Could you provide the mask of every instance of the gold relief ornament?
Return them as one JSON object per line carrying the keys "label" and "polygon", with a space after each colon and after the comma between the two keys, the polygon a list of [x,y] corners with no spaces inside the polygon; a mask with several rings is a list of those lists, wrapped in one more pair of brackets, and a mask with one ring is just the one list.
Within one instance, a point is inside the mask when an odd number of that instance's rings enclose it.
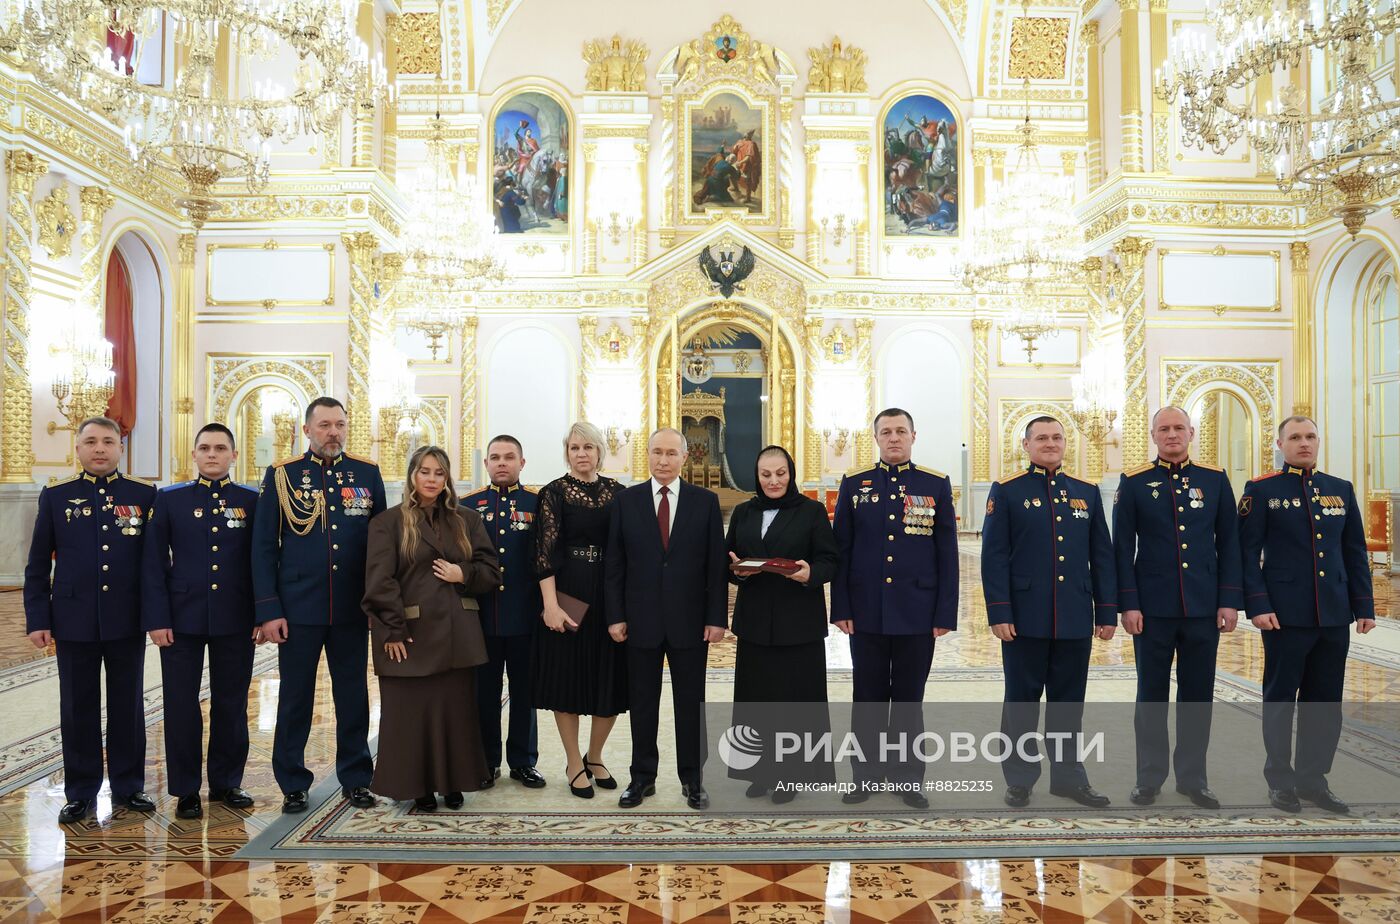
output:
{"label": "gold relief ornament", "polygon": [[585,76],[585,90],[592,92],[641,92],[645,90],[647,47],[641,40],[629,39],[624,43],[616,33],[609,41],[599,39],[586,42],[582,50],[583,59],[588,64]]}
{"label": "gold relief ornament", "polygon": [[441,29],[438,11],[405,13],[400,16],[397,29],[398,53],[397,65],[399,74],[408,75],[433,75],[439,72],[441,65]]}
{"label": "gold relief ornament", "polygon": [[69,256],[72,250],[72,241],[76,231],[76,219],[68,204],[68,193],[66,184],[59,183],[36,207],[35,213],[38,224],[38,239],[50,258],[57,259]]}
{"label": "gold relief ornament", "polygon": [[747,77],[757,84],[771,85],[778,71],[778,60],[772,45],[754,41],[732,16],[724,14],[703,37],[692,40],[680,46],[674,68],[680,76],[680,85],[715,77]]}
{"label": "gold relief ornament", "polygon": [[844,49],[839,36],[833,38],[831,47],[808,48],[808,55],[812,64],[808,76],[808,92],[831,93],[862,93],[867,91],[864,69],[867,62],[867,56],[864,50],[852,46]]}
{"label": "gold relief ornament", "polygon": [[1013,19],[1009,47],[1008,77],[1017,80],[1060,80],[1065,77],[1070,19],[1061,17],[1043,17],[1019,16]]}

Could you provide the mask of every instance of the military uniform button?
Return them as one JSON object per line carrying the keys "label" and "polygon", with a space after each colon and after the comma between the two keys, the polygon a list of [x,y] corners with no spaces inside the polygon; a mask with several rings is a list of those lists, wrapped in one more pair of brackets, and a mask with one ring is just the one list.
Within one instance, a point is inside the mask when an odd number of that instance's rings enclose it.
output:
{"label": "military uniform button", "polygon": [[108,585],[102,585],[102,588],[101,588],[104,592],[109,590],[107,589],[109,589]]}
{"label": "military uniform button", "polygon": [[107,551],[109,550],[109,546],[105,544],[101,546],[102,551]]}
{"label": "military uniform button", "polygon": [[1188,548],[1188,544],[1186,543],[1182,543],[1181,546],[1182,549],[1186,549]]}
{"label": "military uniform button", "polygon": [[499,550],[502,554],[506,552],[506,548],[501,546]]}
{"label": "military uniform button", "polygon": [[111,567],[107,564],[103,564],[101,568],[102,571],[108,571]]}
{"label": "military uniform button", "polygon": [[893,537],[895,536],[891,534],[887,536],[888,541],[893,541],[895,537]]}
{"label": "military uniform button", "polygon": [[1180,477],[1178,473],[1173,473],[1172,478],[1175,480],[1180,478],[1178,477]]}
{"label": "military uniform button", "polygon": [[1325,553],[1320,551],[1319,553],[1318,551],[1318,557],[1321,558],[1325,557]]}
{"label": "military uniform button", "polygon": [[211,586],[211,590],[217,591],[218,589],[218,584],[216,583],[212,583]]}
{"label": "military uniform button", "polygon": [[1062,562],[1065,560],[1065,556],[1061,555],[1059,557],[1058,555],[1058,560]]}
{"label": "military uniform button", "polygon": [[219,547],[216,545],[212,545],[211,548],[211,552],[215,552],[219,551]]}
{"label": "military uniform button", "polygon": [[219,498],[219,494],[216,492],[211,494],[212,498],[216,499]]}
{"label": "military uniform button", "polygon": [[211,566],[211,570],[216,572],[220,569],[219,568],[218,564],[214,564]]}
{"label": "military uniform button", "polygon": [[105,489],[98,489],[98,493],[101,495],[105,495],[106,492]]}
{"label": "military uniform button", "polygon": [[338,550],[339,548],[338,544],[333,544],[332,548],[334,549],[332,550]]}
{"label": "military uniform button", "polygon": [[1179,531],[1183,531],[1185,530],[1185,526],[1183,525],[1179,525]]}
{"label": "military uniform button", "polygon": [[1057,541],[1063,541],[1063,536],[1057,536]]}
{"label": "military uniform button", "polygon": [[338,524],[332,524],[330,529],[334,530],[338,529]]}
{"label": "military uniform button", "polygon": [[1062,521],[1062,517],[1058,515],[1057,514],[1056,519],[1057,523]]}
{"label": "military uniform button", "polygon": [[1189,563],[1185,562],[1182,563],[1182,568],[1184,569],[1188,569],[1189,567]]}
{"label": "military uniform button", "polygon": [[1061,575],[1056,579],[1060,582],[1063,582],[1065,578],[1063,577],[1065,576]]}
{"label": "military uniform button", "polygon": [[887,556],[887,562],[893,562],[893,556]]}
{"label": "military uniform button", "polygon": [[219,531],[219,527],[215,526],[211,527],[212,532],[216,533]]}
{"label": "military uniform button", "polygon": [[1318,574],[1320,575],[1318,576],[1325,576],[1325,571],[1319,570]]}
{"label": "military uniform button", "polygon": [[502,591],[506,589],[504,584],[503,586],[503,584],[499,586],[499,590]]}
{"label": "military uniform button", "polygon": [[1320,520],[1320,515],[1315,515],[1315,520]]}
{"label": "military uniform button", "polygon": [[100,528],[104,531],[107,531],[109,527],[108,526],[107,524],[103,524]]}
{"label": "military uniform button", "polygon": [[891,577],[887,577],[886,576],[885,581],[887,584],[892,583],[892,579]]}
{"label": "military uniform button", "polygon": [[1315,537],[1319,539],[1323,538],[1322,534],[1321,533],[1317,533]]}
{"label": "military uniform button", "polygon": [[334,564],[332,566],[332,570],[334,571],[338,571],[338,565]]}
{"label": "military uniform button", "polygon": [[1177,512],[1184,512],[1184,507],[1182,506],[1178,506],[1177,510],[1179,511]]}
{"label": "military uniform button", "polygon": [[893,514],[891,514],[887,517],[891,520],[893,520],[895,519],[895,515]]}

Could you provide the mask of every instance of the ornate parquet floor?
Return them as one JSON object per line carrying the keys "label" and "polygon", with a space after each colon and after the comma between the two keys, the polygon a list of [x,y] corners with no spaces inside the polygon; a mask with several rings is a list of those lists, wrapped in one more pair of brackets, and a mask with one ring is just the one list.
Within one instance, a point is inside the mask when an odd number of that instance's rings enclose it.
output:
{"label": "ornate parquet floor", "polygon": [[[1121,922],[1127,924],[1246,922],[1400,922],[1400,860],[1392,856],[1325,856],[1091,857],[1031,861],[987,859],[926,862],[747,864],[704,863],[575,865],[246,862],[228,859],[276,817],[278,795],[269,764],[278,680],[275,669],[254,679],[250,700],[252,750],[245,784],[259,800],[250,813],[213,806],[199,822],[176,822],[163,787],[161,724],[151,724],[148,787],[161,806],[154,818],[112,811],[104,794],[98,817],[78,830],[64,831],[54,819],[63,800],[61,769],[0,796],[0,921],[209,922],[275,921],[360,924],[467,921],[494,924],[648,924],[661,921],[706,924],[869,924],[873,922]],[[963,631],[939,642],[935,666],[993,667],[999,663],[997,644],[986,630],[973,555],[963,556]],[[1400,659],[1383,644],[1372,649],[1355,643],[1348,671],[1348,700],[1400,701]],[[18,593],[0,593],[0,673],[42,657],[23,640]],[[1244,630],[1221,645],[1220,670],[1257,680],[1263,667],[1258,635]],[[330,771],[333,722],[322,704],[308,748],[308,763],[320,779]],[[1131,644],[1122,637],[1095,647],[1095,665],[1131,665]],[[1398,616],[1394,581],[1377,583],[1384,612]],[[732,665],[733,640],[712,646],[712,667]],[[0,687],[1,716],[31,692]],[[836,639],[829,648],[833,670],[845,667],[843,646]],[[557,768],[543,767],[553,786],[561,785]],[[324,678],[317,702],[329,703],[329,687]],[[546,716],[540,736],[554,735]]]}

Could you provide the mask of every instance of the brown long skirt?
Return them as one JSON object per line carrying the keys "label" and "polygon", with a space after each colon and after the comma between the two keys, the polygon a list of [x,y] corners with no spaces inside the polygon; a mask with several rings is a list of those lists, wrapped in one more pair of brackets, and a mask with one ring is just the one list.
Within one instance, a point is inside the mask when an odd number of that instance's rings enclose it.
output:
{"label": "brown long skirt", "polygon": [[381,709],[377,759],[371,790],[394,800],[409,800],[432,793],[479,791],[484,780],[490,775],[481,738],[474,669],[464,668],[423,677],[380,677]]}

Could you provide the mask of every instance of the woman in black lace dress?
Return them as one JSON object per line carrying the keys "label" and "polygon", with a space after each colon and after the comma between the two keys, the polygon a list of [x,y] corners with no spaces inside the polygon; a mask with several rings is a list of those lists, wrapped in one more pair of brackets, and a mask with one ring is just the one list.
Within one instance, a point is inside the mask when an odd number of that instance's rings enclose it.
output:
{"label": "woman in black lace dress", "polygon": [[[617,481],[598,475],[604,438],[594,426],[583,422],[574,424],[564,440],[569,473],[546,485],[540,494],[537,518],[537,568],[544,606],[542,627],[533,634],[532,673],[535,708],[553,711],[567,758],[566,774],[572,794],[591,799],[594,782],[603,789],[616,789],[616,782],[602,762],[603,748],[619,714],[628,710],[625,647],[611,639],[603,611],[603,552],[607,544],[611,503],[623,488]],[[557,593],[565,593],[590,605],[576,631],[559,605]],[[587,750],[579,752],[580,715],[592,716]]]}

